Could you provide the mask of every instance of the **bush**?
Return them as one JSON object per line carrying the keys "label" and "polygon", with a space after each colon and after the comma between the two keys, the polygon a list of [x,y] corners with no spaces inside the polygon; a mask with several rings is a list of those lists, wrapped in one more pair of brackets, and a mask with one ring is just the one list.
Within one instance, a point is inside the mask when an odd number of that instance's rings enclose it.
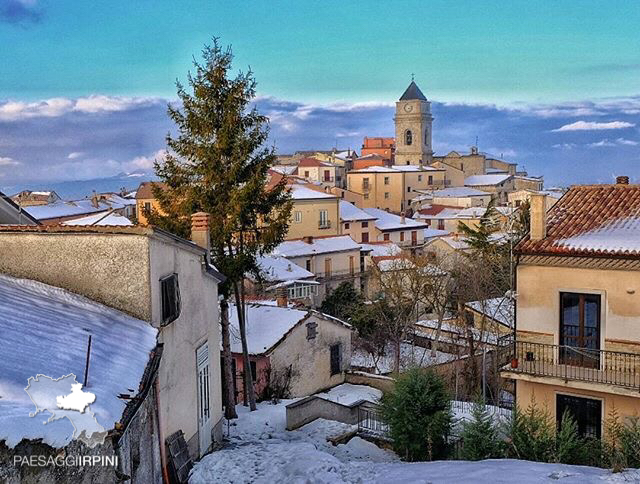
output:
{"label": "bush", "polygon": [[537,407],[534,399],[530,405],[524,412],[517,407],[513,411],[506,433],[508,437],[508,452],[509,456],[519,459],[543,462],[553,462],[555,453],[555,429],[551,418],[548,412]]}
{"label": "bush", "polygon": [[616,409],[612,408],[606,423],[606,438],[603,444],[605,460],[604,465],[611,468],[614,472],[618,472],[630,467],[635,468],[640,467],[640,420],[636,417],[631,417],[626,425],[622,423]]}
{"label": "bush", "polygon": [[484,402],[480,400],[473,405],[472,416],[472,421],[463,423],[463,430],[461,436],[463,444],[461,458],[465,460],[479,460],[502,457],[502,445],[497,427],[493,422],[493,418],[489,413]]}
{"label": "bush", "polygon": [[569,411],[565,410],[561,420],[559,428],[556,433],[556,449],[554,457],[555,462],[567,464],[576,464],[580,465],[588,463],[588,457],[585,453],[587,440],[579,436],[577,423]]}
{"label": "bush", "polygon": [[452,419],[449,396],[442,378],[430,370],[413,369],[399,377],[393,391],[384,394],[382,400],[382,416],[389,425],[394,449],[405,460],[414,461],[440,459],[447,456],[448,448],[448,438],[450,433]]}

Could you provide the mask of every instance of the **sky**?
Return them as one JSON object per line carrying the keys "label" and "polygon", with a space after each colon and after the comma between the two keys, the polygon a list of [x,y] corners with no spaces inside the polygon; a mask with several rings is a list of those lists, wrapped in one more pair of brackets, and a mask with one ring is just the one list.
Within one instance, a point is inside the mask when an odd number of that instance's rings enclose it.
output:
{"label": "sky", "polygon": [[467,152],[477,137],[480,150],[517,162],[533,175],[544,175],[548,186],[611,181],[615,175],[624,174],[639,182],[640,147],[640,2],[634,1],[412,1],[230,1],[174,2],[158,0],[76,2],[64,0],[0,0],[0,189],[9,192],[28,183],[94,178],[135,170],[151,171],[153,159],[161,154],[171,124],[166,115],[166,103],[175,101],[175,80],[184,80],[194,58],[213,35],[233,47],[236,69],[252,69],[258,81],[258,107],[271,118],[271,141],[281,153],[305,149],[360,148],[363,136],[392,136],[394,104],[413,76],[434,106],[434,149],[438,155],[453,150]]}

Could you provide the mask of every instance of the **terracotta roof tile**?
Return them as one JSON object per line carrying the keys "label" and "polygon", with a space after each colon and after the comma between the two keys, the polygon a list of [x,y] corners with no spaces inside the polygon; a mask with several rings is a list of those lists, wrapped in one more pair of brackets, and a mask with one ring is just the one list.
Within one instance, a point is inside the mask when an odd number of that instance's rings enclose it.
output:
{"label": "terracotta roof tile", "polygon": [[543,240],[533,241],[528,235],[516,246],[515,251],[521,254],[544,254],[596,256],[625,256],[640,257],[640,185],[616,184],[618,185],[597,185],[573,186],[552,208],[547,214],[547,235]]}

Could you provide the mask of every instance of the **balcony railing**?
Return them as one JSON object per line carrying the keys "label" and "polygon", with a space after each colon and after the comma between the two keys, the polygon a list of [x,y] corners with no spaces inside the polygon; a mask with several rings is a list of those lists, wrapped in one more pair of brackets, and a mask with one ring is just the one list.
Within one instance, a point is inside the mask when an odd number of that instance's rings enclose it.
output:
{"label": "balcony railing", "polygon": [[318,228],[321,229],[327,229],[331,228],[331,221],[329,220],[319,220],[318,224]]}
{"label": "balcony railing", "polygon": [[554,377],[566,380],[574,380],[606,384],[640,390],[640,354],[618,352],[549,344],[516,341],[512,348],[510,365],[503,370],[514,372],[546,377]]}

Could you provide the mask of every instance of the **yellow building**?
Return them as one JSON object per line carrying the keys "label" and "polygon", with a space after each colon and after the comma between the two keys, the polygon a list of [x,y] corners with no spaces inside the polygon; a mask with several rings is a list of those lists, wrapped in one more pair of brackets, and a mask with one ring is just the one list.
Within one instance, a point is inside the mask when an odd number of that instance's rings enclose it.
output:
{"label": "yellow building", "polygon": [[140,185],[136,193],[136,216],[139,224],[146,225],[148,221],[144,213],[153,210],[161,211],[160,209],[159,202],[155,199],[152,188],[154,184],[164,188],[164,184],[160,182],[142,182]]}
{"label": "yellow building", "polygon": [[350,171],[347,175],[347,187],[349,191],[362,195],[362,208],[377,208],[398,213],[405,211],[410,207],[410,202],[414,197],[419,196],[418,190],[425,190],[444,186],[445,176],[445,171],[427,166],[423,167],[418,165],[408,165],[391,167],[375,166],[363,169]]}
{"label": "yellow building", "polygon": [[369,243],[376,241],[376,232],[375,223],[376,217],[358,208],[354,204],[344,200],[340,200],[340,212],[341,234],[350,236],[355,241],[361,243]]}
{"label": "yellow building", "polygon": [[307,236],[317,237],[338,235],[340,233],[339,198],[333,194],[322,191],[320,187],[310,188],[313,186],[308,184],[293,183],[290,187],[293,204],[289,229],[285,240],[298,239]]}
{"label": "yellow building", "polygon": [[524,203],[530,201],[531,196],[538,193],[547,195],[546,200],[546,208],[547,212],[561,197],[563,193],[555,191],[540,191],[528,189],[520,189],[522,190],[517,190],[508,194],[508,205],[514,207],[519,207]]}
{"label": "yellow building", "polygon": [[498,203],[506,203],[508,200],[508,193],[514,191],[514,177],[507,174],[489,174],[485,175],[475,175],[467,177],[464,182],[465,187],[469,187],[492,194]]}
{"label": "yellow building", "polygon": [[322,161],[314,157],[306,157],[301,159],[296,170],[292,173],[312,183],[317,183],[324,187],[343,187],[345,170],[344,166],[340,166],[326,161]]}
{"label": "yellow building", "polygon": [[516,380],[516,404],[525,408],[534,400],[547,408],[557,420],[566,409],[574,415],[581,435],[601,436],[604,432],[602,423],[614,408],[622,418],[638,414],[640,410],[640,204],[640,185],[629,185],[627,177],[619,177],[617,185],[574,186],[547,214],[545,195],[534,194],[531,199],[531,233],[516,246],[517,264],[517,290],[515,352],[511,364],[502,369],[502,376]]}

